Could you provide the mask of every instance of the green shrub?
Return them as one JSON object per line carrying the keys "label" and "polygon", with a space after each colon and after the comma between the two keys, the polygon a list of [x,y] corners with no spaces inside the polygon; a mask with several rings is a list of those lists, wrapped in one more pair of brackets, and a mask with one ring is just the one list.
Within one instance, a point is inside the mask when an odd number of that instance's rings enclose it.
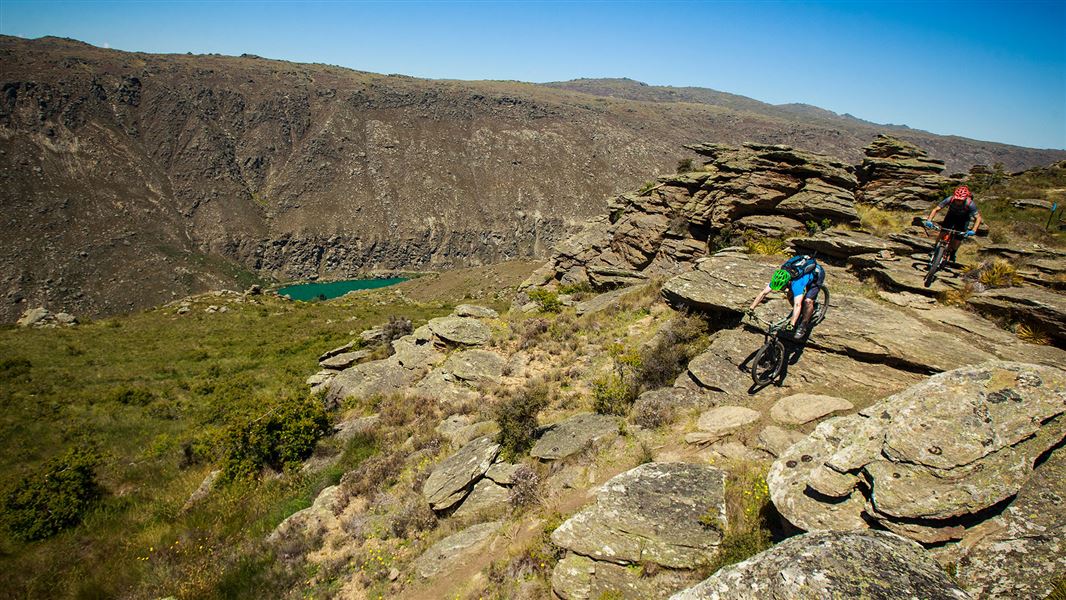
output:
{"label": "green shrub", "polygon": [[692,158],[685,158],[678,161],[677,168],[677,173],[681,174],[693,171],[694,169],[694,162]]}
{"label": "green shrub", "polygon": [[540,310],[547,313],[559,313],[562,309],[562,304],[558,297],[558,295],[555,291],[538,288],[526,292],[533,302],[537,303]]}
{"label": "green shrub", "polygon": [[18,357],[6,358],[0,361],[0,380],[14,380],[29,374],[32,367],[31,361],[27,359]]}
{"label": "green shrub", "polygon": [[637,397],[639,390],[632,378],[620,376],[616,373],[610,373],[593,381],[594,410],[598,413],[623,416],[627,414]]}
{"label": "green shrub", "polygon": [[2,503],[2,521],[13,537],[27,541],[43,539],[80,522],[82,516],[100,495],[100,489],[96,483],[94,470],[98,460],[92,452],[81,449],[70,449],[64,454],[48,462],[37,472],[22,479],[4,495]]}
{"label": "green shrub", "polygon": [[328,416],[321,404],[311,398],[285,398],[272,411],[253,419],[241,419],[227,428],[222,437],[223,457],[221,467],[221,480],[226,481],[256,477],[265,466],[280,470],[298,463],[309,456],[318,440],[329,431],[330,424]]}
{"label": "green shrub", "polygon": [[512,460],[532,448],[537,428],[537,413],[547,406],[549,398],[547,385],[541,384],[534,384],[525,387],[496,404],[493,411],[493,417],[499,426],[498,442],[501,446],[501,451],[506,460]]}
{"label": "green shrub", "polygon": [[152,402],[155,398],[154,393],[149,390],[143,388],[129,387],[121,387],[113,389],[108,395],[106,400],[130,406],[146,406]]}

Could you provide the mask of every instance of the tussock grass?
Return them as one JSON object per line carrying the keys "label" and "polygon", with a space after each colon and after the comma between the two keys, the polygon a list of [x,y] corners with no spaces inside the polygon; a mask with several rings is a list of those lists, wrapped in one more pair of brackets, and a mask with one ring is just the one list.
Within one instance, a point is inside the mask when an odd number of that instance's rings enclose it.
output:
{"label": "tussock grass", "polygon": [[748,237],[743,241],[745,246],[751,254],[764,255],[782,255],[786,253],[787,247],[787,243],[784,239],[779,238],[756,236]]}
{"label": "tussock grass", "polygon": [[871,205],[856,203],[855,207],[862,228],[874,234],[882,237],[903,231],[911,223],[914,214],[906,212],[884,210]]}
{"label": "tussock grass", "polygon": [[1038,327],[1025,324],[1018,324],[1015,329],[1015,333],[1020,340],[1027,343],[1042,345],[1049,345],[1051,342],[1050,336],[1044,331]]}
{"label": "tussock grass", "polygon": [[971,283],[968,282],[961,287],[956,289],[950,289],[943,292],[938,295],[938,301],[942,304],[964,308],[968,306],[969,299],[976,293],[976,287]]}
{"label": "tussock grass", "polygon": [[992,288],[1000,288],[1020,285],[1022,281],[1015,266],[1005,259],[997,258],[979,268],[978,281],[987,287]]}

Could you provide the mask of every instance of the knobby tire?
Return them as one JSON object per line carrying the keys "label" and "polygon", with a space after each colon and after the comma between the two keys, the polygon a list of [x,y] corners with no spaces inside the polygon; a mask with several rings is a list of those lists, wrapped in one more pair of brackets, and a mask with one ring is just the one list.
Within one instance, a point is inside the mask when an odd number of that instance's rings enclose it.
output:
{"label": "knobby tire", "polygon": [[932,255],[929,265],[928,272],[925,278],[924,283],[925,287],[930,287],[934,280],[937,272],[941,267],[944,255],[944,244],[940,242],[937,242]]}
{"label": "knobby tire", "polygon": [[774,381],[782,369],[784,360],[784,347],[781,341],[775,338],[770,340],[760,348],[754,359],[751,372],[754,383],[758,386],[765,386]]}

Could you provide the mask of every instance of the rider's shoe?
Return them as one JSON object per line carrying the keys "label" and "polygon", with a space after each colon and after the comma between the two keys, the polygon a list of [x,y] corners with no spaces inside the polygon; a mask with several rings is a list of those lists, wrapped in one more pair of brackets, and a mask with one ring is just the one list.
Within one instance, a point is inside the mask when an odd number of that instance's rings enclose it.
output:
{"label": "rider's shoe", "polygon": [[794,329],[792,324],[788,323],[778,331],[778,337],[785,339],[794,338]]}
{"label": "rider's shoe", "polygon": [[794,335],[794,339],[799,340],[803,339],[807,332],[806,324],[801,323],[796,326]]}

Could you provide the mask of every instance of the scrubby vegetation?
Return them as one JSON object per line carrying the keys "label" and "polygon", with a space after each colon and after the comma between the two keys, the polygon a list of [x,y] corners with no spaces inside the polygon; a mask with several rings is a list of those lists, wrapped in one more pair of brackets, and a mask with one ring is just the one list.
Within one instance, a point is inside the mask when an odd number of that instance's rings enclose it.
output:
{"label": "scrubby vegetation", "polygon": [[540,311],[547,313],[559,313],[562,309],[562,304],[558,297],[558,293],[552,290],[541,288],[536,288],[528,291],[529,299],[537,304]]}
{"label": "scrubby vegetation", "polygon": [[493,411],[493,417],[501,429],[498,438],[502,455],[509,460],[513,460],[528,451],[533,446],[537,425],[537,414],[548,405],[548,387],[542,383],[536,383],[517,390],[498,401]]}
{"label": "scrubby vegetation", "polygon": [[[262,546],[262,539],[286,516],[309,505],[317,493],[377,451],[378,441],[362,438],[333,449],[342,456],[331,468],[312,474],[293,471],[280,478],[254,479],[265,468],[284,470],[308,455],[327,424],[322,406],[306,396],[305,378],[316,370],[316,356],[349,340],[362,329],[383,323],[390,313],[416,322],[447,313],[451,306],[409,304],[386,290],[326,303],[291,303],[266,296],[230,305],[227,313],[204,313],[205,306],[223,301],[211,296],[193,302],[189,314],[178,316],[172,307],[88,323],[67,330],[0,330],[0,432],[6,443],[0,449],[0,487],[5,535],[0,538],[0,571],[5,572],[5,592],[17,597],[266,597],[301,575],[276,566],[273,551]],[[209,471],[221,467],[233,481],[216,483],[216,492],[186,508],[185,503]]]}

